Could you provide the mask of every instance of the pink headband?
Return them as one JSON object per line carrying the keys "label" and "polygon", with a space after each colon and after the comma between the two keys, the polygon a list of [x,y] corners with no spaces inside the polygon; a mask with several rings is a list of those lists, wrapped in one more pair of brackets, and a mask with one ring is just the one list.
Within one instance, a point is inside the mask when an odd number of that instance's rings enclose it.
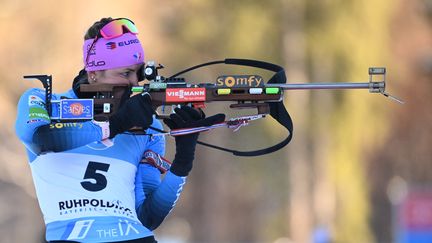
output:
{"label": "pink headband", "polygon": [[[98,38],[94,44],[94,39],[85,40],[83,47],[83,56],[85,68],[86,71],[92,71],[118,68],[138,64],[142,64],[144,61],[144,51],[136,35],[131,33],[127,33],[115,38],[107,40],[103,38]],[[90,52],[88,51],[93,43],[93,48]],[[88,52],[89,54],[88,60],[87,57]]]}

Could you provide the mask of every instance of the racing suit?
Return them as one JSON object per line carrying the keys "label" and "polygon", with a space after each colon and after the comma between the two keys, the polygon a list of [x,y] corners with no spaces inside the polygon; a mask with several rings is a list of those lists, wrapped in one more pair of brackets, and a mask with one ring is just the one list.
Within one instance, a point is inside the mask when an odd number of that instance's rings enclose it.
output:
{"label": "racing suit", "polygon": [[[178,176],[168,171],[161,181],[160,170],[149,164],[141,162],[144,151],[151,150],[163,156],[165,152],[165,140],[163,136],[148,136],[128,134],[119,134],[111,139],[102,139],[102,128],[94,121],[63,123],[52,123],[45,107],[45,90],[31,89],[23,94],[19,100],[16,124],[16,134],[25,145],[38,200],[46,226],[46,241],[63,240],[85,242],[112,242],[132,240],[152,236],[152,232],[170,212],[178,199],[187,177]],[[53,94],[53,100],[64,98],[77,98],[72,89],[62,94]],[[152,126],[161,129],[163,125],[154,118]],[[153,133],[149,128],[148,133]]]}

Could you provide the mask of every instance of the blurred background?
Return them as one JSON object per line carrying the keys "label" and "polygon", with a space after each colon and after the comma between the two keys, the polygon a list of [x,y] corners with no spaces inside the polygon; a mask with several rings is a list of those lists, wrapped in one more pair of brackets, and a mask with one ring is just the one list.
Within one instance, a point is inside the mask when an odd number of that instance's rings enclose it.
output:
{"label": "blurred background", "polygon": [[[285,93],[285,104],[294,121],[294,138],[286,148],[273,154],[252,158],[244,158],[199,146],[193,170],[177,207],[155,232],[159,242],[271,242],[275,243],[308,242],[432,242],[432,0],[383,0],[377,1],[355,0],[217,0],[208,1],[190,0],[176,1],[136,0],[110,1],[0,0],[0,22],[2,42],[0,46],[0,114],[5,115],[0,121],[0,234],[3,242],[44,242],[44,226],[37,202],[24,148],[15,136],[14,127],[17,101],[22,92],[31,87],[43,87],[36,81],[23,80],[22,76],[28,74],[53,74],[53,92],[62,92],[70,88],[72,80],[82,67],[82,42],[84,33],[91,24],[104,16],[127,17],[133,20],[140,30],[139,36],[146,52],[146,60],[154,60],[166,66],[160,73],[167,76],[192,65],[232,57],[257,59],[278,64],[286,68],[288,82],[367,82],[369,66],[387,66],[387,90],[407,102],[403,106],[379,94],[369,94],[367,90],[328,91],[290,91]],[[286,136],[284,130],[270,118],[256,122],[236,133],[222,129],[200,135],[203,141],[239,149],[250,150],[274,144]],[[216,66],[184,75],[191,82],[213,82],[221,74],[262,74],[257,70],[236,67]],[[227,104],[211,103],[205,113],[225,112],[231,117],[238,113],[227,110]],[[166,158],[173,158],[173,142],[170,138]]]}

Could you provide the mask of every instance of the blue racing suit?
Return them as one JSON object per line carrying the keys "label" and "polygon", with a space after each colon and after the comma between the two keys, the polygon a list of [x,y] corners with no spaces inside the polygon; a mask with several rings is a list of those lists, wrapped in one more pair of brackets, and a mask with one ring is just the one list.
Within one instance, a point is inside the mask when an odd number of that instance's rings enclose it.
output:
{"label": "blue racing suit", "polygon": [[[45,91],[38,89],[30,89],[23,94],[19,100],[16,124],[16,134],[26,147],[37,196],[46,226],[46,241],[65,240],[84,242],[113,242],[137,239],[153,235],[152,230],[158,227],[174,206],[186,181],[186,177],[180,177],[168,171],[161,181],[160,170],[151,165],[141,162],[143,153],[149,149],[163,156],[165,151],[165,140],[163,136],[148,136],[128,134],[120,134],[111,139],[102,140],[102,131],[100,126],[93,122],[52,123],[45,108]],[[53,100],[64,98],[77,98],[73,90],[60,94],[53,94]],[[154,119],[152,126],[162,129],[162,125],[158,120]]]}

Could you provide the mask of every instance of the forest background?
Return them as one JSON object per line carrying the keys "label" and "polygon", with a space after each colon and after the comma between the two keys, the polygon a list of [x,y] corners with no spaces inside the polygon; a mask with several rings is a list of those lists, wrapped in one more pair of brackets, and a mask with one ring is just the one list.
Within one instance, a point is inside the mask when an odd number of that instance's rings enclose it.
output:
{"label": "forest background", "polygon": [[[387,66],[388,91],[406,101],[403,106],[382,96],[369,94],[366,90],[332,91],[290,91],[285,94],[285,103],[293,118],[295,131],[291,144],[282,150],[269,155],[253,158],[242,158],[199,146],[193,170],[177,207],[156,232],[157,238],[162,242],[318,242],[326,239],[333,242],[392,242],[397,239],[398,207],[412,190],[431,194],[432,187],[432,109],[432,0],[385,0],[377,1],[355,0],[250,0],[174,1],[136,0],[110,1],[0,0],[1,43],[0,48],[0,114],[5,115],[0,121],[0,233],[4,242],[44,242],[44,229],[24,148],[15,135],[14,126],[18,97],[28,88],[42,86],[36,81],[23,80],[22,76],[28,74],[53,74],[54,92],[62,92],[70,88],[72,80],[82,67],[82,40],[84,33],[91,24],[102,17],[128,17],[137,24],[147,60],[153,60],[167,67],[160,72],[167,75],[199,63],[231,57],[257,59],[279,64],[286,68],[288,82],[367,82],[369,66]],[[202,140],[241,149],[253,149],[275,143],[284,137],[284,131],[269,118],[234,133],[223,129],[202,134]],[[220,74],[256,74],[256,70],[234,67],[215,67],[197,71],[186,76],[190,82],[214,82]],[[222,111],[233,117],[237,113],[227,110],[227,104],[210,104],[205,112],[210,114]],[[169,139],[167,158],[173,155],[173,140]]]}

